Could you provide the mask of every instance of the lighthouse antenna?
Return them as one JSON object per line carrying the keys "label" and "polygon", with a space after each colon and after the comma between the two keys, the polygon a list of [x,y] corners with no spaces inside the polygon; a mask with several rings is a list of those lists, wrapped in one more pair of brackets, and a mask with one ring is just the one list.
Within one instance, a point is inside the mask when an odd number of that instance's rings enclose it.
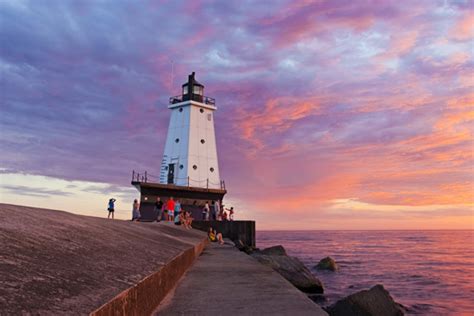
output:
{"label": "lighthouse antenna", "polygon": [[171,79],[170,77],[171,83],[171,92],[175,91],[174,90],[174,62],[175,61],[171,60]]}

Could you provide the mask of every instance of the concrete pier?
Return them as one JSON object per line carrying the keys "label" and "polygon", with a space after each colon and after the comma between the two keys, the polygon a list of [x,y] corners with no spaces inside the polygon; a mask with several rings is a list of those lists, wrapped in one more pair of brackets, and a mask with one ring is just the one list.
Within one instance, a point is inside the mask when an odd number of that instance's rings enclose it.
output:
{"label": "concrete pier", "polygon": [[272,269],[261,264],[251,257],[237,250],[234,246],[211,243],[206,248],[198,259],[181,280],[175,290],[166,297],[153,315],[304,315],[328,315],[321,308]]}
{"label": "concrete pier", "polygon": [[95,315],[149,315],[194,261],[207,243],[207,234],[196,230],[187,230],[169,223],[141,223],[76,215],[65,212],[14,205],[0,204],[0,315],[87,315],[95,310]]}

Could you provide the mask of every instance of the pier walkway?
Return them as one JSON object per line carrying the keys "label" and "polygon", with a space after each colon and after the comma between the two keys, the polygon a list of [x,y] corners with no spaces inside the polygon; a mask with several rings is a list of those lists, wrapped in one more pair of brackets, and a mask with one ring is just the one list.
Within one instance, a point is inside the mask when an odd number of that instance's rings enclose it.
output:
{"label": "pier walkway", "polygon": [[154,315],[305,315],[326,315],[328,314],[272,269],[261,264],[251,257],[237,250],[234,246],[211,243],[205,249],[201,255],[185,274],[176,287],[162,302],[155,311]]}

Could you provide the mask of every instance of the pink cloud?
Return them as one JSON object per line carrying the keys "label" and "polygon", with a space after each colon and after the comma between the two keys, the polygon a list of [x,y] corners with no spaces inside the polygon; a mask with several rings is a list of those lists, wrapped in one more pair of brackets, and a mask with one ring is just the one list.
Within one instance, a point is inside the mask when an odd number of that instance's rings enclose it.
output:
{"label": "pink cloud", "polygon": [[471,10],[469,10],[457,20],[450,32],[451,38],[461,41],[470,40],[472,41],[474,37],[474,15]]}

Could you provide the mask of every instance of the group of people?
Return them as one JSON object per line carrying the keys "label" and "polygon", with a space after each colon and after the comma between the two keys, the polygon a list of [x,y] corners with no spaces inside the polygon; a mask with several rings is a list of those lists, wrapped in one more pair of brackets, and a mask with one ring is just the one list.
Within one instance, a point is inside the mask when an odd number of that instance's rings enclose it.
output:
{"label": "group of people", "polygon": [[[164,219],[164,221],[173,222],[177,225],[182,225],[186,228],[190,229],[193,219],[191,212],[183,209],[179,200],[175,200],[172,196],[164,203],[159,196],[156,200],[154,204],[154,212],[156,215],[156,221],[159,222]],[[233,207],[228,208],[224,208],[221,202],[211,201],[211,204],[207,201],[202,209],[202,220],[207,221],[228,221],[226,220],[233,221],[234,209]],[[141,217],[140,210],[140,205],[137,199],[135,199],[132,206],[132,221],[140,221]],[[116,199],[110,198],[108,204],[108,218],[114,219],[114,212]]]}
{"label": "group of people", "polygon": [[164,218],[165,221],[173,222],[177,225],[182,225],[186,228],[190,230],[193,219],[190,212],[183,209],[179,200],[177,198],[176,202],[173,197],[170,197],[166,203],[162,202],[160,197],[157,197],[155,204],[156,221],[159,222]]}
{"label": "group of people", "polygon": [[[175,201],[173,197],[170,197],[166,203],[162,202],[160,197],[157,197],[154,207],[157,222],[161,221],[164,216],[164,221],[174,222],[175,225],[183,225],[184,228],[191,229],[192,219],[191,212],[187,211],[182,208],[179,200]],[[203,216],[203,220],[209,221],[210,219],[222,221],[229,220],[233,220],[233,207],[224,210],[222,204],[212,201],[211,206],[207,201],[202,212]],[[209,228],[208,237],[211,242],[217,242],[220,244],[224,244],[223,236],[210,226]],[[135,199],[132,208],[132,221],[140,221],[141,216],[140,211],[140,205],[137,199]],[[108,204],[108,210],[109,212],[108,217],[114,219],[114,212],[116,199],[110,198]],[[230,211],[228,217],[226,211]]]}
{"label": "group of people", "polygon": [[208,201],[206,201],[205,205],[202,210],[202,220],[207,221],[211,220],[224,221],[230,220],[231,221],[233,220],[234,210],[232,206],[229,210],[228,208],[224,208],[221,201],[215,202],[217,201],[212,201],[210,206]]}

